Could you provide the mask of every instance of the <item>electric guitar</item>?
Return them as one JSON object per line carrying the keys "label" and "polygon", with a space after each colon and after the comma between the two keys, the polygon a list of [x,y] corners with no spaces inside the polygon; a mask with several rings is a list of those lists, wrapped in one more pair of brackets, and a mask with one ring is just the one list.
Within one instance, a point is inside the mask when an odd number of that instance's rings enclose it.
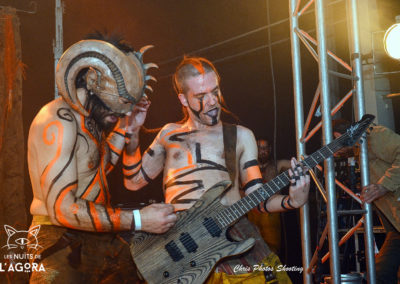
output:
{"label": "electric guitar", "polygon": [[[189,210],[180,212],[176,225],[164,234],[153,234],[142,232],[134,234],[130,247],[132,255],[139,271],[148,283],[203,283],[219,260],[226,257],[240,254],[250,249],[256,241],[252,238],[240,241],[233,241],[227,237],[227,231],[229,227],[249,211],[279,191],[290,183],[289,173],[286,171],[230,206],[225,206],[220,203],[221,195],[229,188],[230,182],[224,181],[218,183],[208,190],[203,195]],[[352,146],[362,135],[375,117],[371,115],[365,115],[359,122],[355,123],[340,137],[301,161],[302,165],[308,168],[312,168],[327,158],[332,156],[336,151],[345,146]]]}

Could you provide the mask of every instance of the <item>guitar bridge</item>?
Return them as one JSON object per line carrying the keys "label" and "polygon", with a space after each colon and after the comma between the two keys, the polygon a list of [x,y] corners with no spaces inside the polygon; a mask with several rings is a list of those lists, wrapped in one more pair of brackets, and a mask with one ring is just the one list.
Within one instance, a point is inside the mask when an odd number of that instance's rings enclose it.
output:
{"label": "guitar bridge", "polygon": [[203,224],[212,237],[218,237],[221,235],[222,231],[217,224],[212,218],[205,218],[203,222]]}
{"label": "guitar bridge", "polygon": [[165,248],[170,256],[175,263],[185,257],[184,256],[181,251],[178,247],[174,241],[171,241],[165,245]]}

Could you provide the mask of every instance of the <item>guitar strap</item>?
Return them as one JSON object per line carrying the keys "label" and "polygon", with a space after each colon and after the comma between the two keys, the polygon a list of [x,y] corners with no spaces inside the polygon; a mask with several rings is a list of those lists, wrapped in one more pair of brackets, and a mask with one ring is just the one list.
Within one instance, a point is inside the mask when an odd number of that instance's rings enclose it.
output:
{"label": "guitar strap", "polygon": [[236,155],[237,133],[237,129],[236,125],[232,124],[224,123],[222,124],[223,136],[224,150],[225,158],[225,162],[230,178],[232,182],[232,186],[234,185],[236,178]]}

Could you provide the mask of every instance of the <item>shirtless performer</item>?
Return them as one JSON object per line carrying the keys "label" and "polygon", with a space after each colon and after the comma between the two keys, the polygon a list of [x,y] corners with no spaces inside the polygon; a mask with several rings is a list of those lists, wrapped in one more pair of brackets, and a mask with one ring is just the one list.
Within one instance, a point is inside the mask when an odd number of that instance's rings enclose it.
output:
{"label": "shirtless performer", "polygon": [[[137,190],[153,179],[163,170],[163,186],[166,203],[172,204],[176,211],[185,210],[189,208],[201,197],[204,192],[218,182],[230,179],[224,155],[223,124],[219,119],[224,105],[219,85],[220,79],[216,69],[209,61],[203,58],[191,57],[185,57],[178,67],[173,78],[178,97],[188,118],[180,123],[170,123],[164,126],[142,157],[138,145],[137,131],[125,149],[123,159],[125,179],[125,186],[131,190]],[[223,196],[222,203],[228,206],[240,199],[240,190],[247,194],[257,189],[262,182],[262,178],[257,161],[257,146],[252,131],[238,124],[237,128],[236,163],[236,178],[231,189]],[[277,212],[300,207],[307,201],[310,181],[309,177],[297,163],[295,159],[292,159],[292,184],[289,191],[289,195],[274,195],[266,203],[259,206],[261,211]],[[219,283],[228,276],[224,273],[216,273],[210,277],[209,281]],[[233,269],[224,267],[220,269],[221,265],[216,269],[233,275]],[[249,263],[251,267],[264,259],[267,255],[263,255],[257,262]]]}
{"label": "shirtless performer", "polygon": [[106,176],[117,162],[130,133],[143,124],[149,103],[144,94],[146,82],[151,76],[146,75],[146,70],[155,64],[143,64],[142,58],[145,48],[137,52],[119,40],[104,41],[97,39],[81,41],[71,46],[62,56],[57,66],[56,79],[61,98],[55,99],[43,107],[34,119],[30,129],[28,143],[28,162],[34,197],[30,210],[33,217],[32,227],[41,225],[38,237],[39,250],[31,248],[29,252],[40,256],[36,261],[43,264],[45,271],[34,272],[31,277],[31,283],[101,283],[134,283],[136,275],[128,244],[116,235],[117,231],[140,230],[155,233],[163,233],[175,222],[176,216],[171,205],[163,204],[153,204],[140,210],[125,210],[111,206]]}

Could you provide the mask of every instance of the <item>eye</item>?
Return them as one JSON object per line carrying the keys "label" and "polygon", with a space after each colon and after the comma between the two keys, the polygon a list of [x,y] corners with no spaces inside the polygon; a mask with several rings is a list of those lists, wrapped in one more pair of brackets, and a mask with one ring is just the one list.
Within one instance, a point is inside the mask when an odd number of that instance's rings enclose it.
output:
{"label": "eye", "polygon": [[28,243],[28,239],[24,238],[18,238],[20,239],[16,239],[15,242],[16,243],[20,245],[24,245]]}

